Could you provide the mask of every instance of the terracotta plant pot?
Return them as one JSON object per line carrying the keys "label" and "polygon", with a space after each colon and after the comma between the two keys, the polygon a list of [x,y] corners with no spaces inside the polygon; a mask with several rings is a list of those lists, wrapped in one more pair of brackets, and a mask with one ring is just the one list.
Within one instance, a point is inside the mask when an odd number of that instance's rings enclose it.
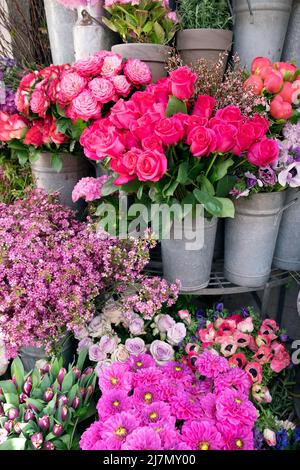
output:
{"label": "terracotta plant pot", "polygon": [[167,76],[166,64],[168,57],[168,53],[172,50],[169,46],[153,44],[129,43],[127,44],[118,44],[112,47],[112,52],[119,54],[122,58],[127,59],[131,57],[138,59],[144,62],[148,65],[151,70],[152,74],[152,82],[155,82],[161,78]]}
{"label": "terracotta plant pot", "polygon": [[[188,29],[177,32],[177,48],[185,65],[190,65],[198,60],[203,58],[211,61],[212,62],[217,62],[220,54],[231,49],[233,34],[230,30],[214,29]],[[224,70],[227,62],[227,57],[224,61]]]}

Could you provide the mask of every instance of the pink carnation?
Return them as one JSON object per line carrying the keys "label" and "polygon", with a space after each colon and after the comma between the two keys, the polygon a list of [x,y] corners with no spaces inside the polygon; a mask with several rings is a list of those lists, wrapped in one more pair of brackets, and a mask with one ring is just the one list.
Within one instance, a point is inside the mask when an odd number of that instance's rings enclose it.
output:
{"label": "pink carnation", "polygon": [[142,62],[137,59],[131,58],[128,59],[124,68],[124,73],[128,80],[135,85],[143,85],[147,84],[151,82],[152,76],[150,69],[146,63]]}
{"label": "pink carnation", "polygon": [[77,202],[81,198],[85,200],[86,202],[90,202],[101,198],[101,192],[102,188],[105,183],[109,178],[107,175],[105,175],[98,178],[94,178],[90,177],[82,178],[76,185],[73,190],[72,194],[72,198],[73,202]]}
{"label": "pink carnation", "polygon": [[189,422],[183,425],[182,432],[183,440],[190,446],[192,450],[219,450],[223,448],[224,442],[221,434],[216,428],[214,422],[204,420],[200,422],[196,421]]}

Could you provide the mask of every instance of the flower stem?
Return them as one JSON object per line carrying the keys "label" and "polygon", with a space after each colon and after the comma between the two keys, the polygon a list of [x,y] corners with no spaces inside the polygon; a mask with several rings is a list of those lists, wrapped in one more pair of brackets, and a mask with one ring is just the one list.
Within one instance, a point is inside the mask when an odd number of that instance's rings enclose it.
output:
{"label": "flower stem", "polygon": [[213,158],[212,159],[206,172],[205,175],[207,177],[217,157],[218,153],[215,153]]}

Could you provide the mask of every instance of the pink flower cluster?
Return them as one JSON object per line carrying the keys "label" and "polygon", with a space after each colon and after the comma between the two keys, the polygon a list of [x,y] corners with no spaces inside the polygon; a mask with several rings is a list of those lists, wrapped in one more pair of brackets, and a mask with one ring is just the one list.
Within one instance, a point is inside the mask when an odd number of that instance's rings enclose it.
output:
{"label": "pink flower cluster", "polygon": [[[229,362],[232,366],[244,369],[252,381],[253,385],[252,390],[252,394],[256,401],[261,402],[270,402],[272,399],[265,384],[271,378],[269,373],[265,379],[265,367],[269,367],[271,373],[279,373],[290,365],[291,360],[290,356],[285,347],[280,340],[280,334],[279,327],[275,321],[270,319],[264,320],[257,330],[251,315],[244,319],[239,313],[225,318],[217,318],[214,322],[210,322],[204,327],[198,330],[198,334],[202,348],[209,348],[213,347],[219,351],[224,357],[228,358]],[[185,349],[190,357],[197,357],[197,353],[190,343]]]}
{"label": "pink flower cluster", "polygon": [[53,198],[45,195],[36,189],[24,200],[19,200],[10,205],[0,204],[0,254],[1,258],[0,277],[0,337],[7,343],[8,357],[12,357],[21,346],[30,345],[51,347],[67,330],[72,331],[92,319],[95,311],[94,301],[104,288],[125,288],[128,284],[137,280],[149,257],[149,242],[140,240],[121,240],[108,238],[106,234],[95,230],[92,225],[76,221],[72,211],[57,204]]}
{"label": "pink flower cluster", "polygon": [[[102,394],[97,406],[99,420],[82,434],[80,445],[83,450],[237,450],[250,450],[254,449],[253,438],[253,427],[257,418],[257,411],[248,398],[251,383],[244,371],[231,368],[227,360],[211,352],[206,352],[198,359],[196,375],[186,366],[180,363],[171,362],[159,367],[149,355],[131,356],[125,364],[115,363],[103,369],[98,381]],[[199,381],[199,374],[203,375]]]}
{"label": "pink flower cluster", "polygon": [[158,181],[164,176],[168,165],[166,153],[169,147],[181,143],[187,146],[195,157],[208,157],[212,152],[225,153],[232,153],[239,156],[245,153],[249,162],[258,166],[263,166],[274,161],[279,153],[277,141],[265,138],[269,127],[268,121],[258,114],[249,119],[243,115],[237,106],[229,106],[219,110],[213,115],[215,101],[214,97],[199,95],[190,114],[177,113],[170,117],[165,116],[170,96],[183,101],[190,107],[188,100],[193,96],[196,76],[188,67],[180,67],[170,73],[170,76],[148,86],[144,92],[136,92],[127,103],[121,99],[112,107],[108,117],[97,121],[84,131],[80,141],[88,158],[99,160],[109,156],[111,169],[119,175],[115,182],[118,186],[136,178],[140,181]]}
{"label": "pink flower cluster", "polygon": [[91,202],[101,198],[101,192],[102,188],[105,183],[109,178],[106,174],[102,176],[97,178],[90,177],[82,178],[76,185],[73,190],[72,195],[72,199],[75,204],[79,199],[83,199],[87,202]]}

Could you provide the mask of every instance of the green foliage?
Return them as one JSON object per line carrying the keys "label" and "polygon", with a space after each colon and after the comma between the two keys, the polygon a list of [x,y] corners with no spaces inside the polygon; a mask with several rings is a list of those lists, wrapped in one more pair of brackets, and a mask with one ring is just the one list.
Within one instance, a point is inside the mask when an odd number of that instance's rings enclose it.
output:
{"label": "green foliage", "polygon": [[183,30],[184,29],[199,29],[203,28],[220,29],[230,29],[232,26],[232,19],[227,0],[180,0],[179,9],[179,14]]}
{"label": "green foliage", "polygon": [[179,28],[179,25],[175,23],[167,17],[167,13],[165,8],[160,1],[145,0],[141,0],[138,6],[129,4],[114,4],[110,7],[105,7],[111,16],[109,19],[104,17],[102,19],[103,23],[110,29],[115,32],[119,33],[124,42],[150,43],[157,44],[168,44],[173,38],[176,32]]}
{"label": "green foliage", "polygon": [[23,162],[23,166],[19,164],[19,159],[11,156],[9,151],[5,150],[0,155],[0,202],[3,203],[8,204],[12,202],[16,199],[24,198],[27,190],[33,186],[33,182],[29,165],[26,163],[27,159]]}

